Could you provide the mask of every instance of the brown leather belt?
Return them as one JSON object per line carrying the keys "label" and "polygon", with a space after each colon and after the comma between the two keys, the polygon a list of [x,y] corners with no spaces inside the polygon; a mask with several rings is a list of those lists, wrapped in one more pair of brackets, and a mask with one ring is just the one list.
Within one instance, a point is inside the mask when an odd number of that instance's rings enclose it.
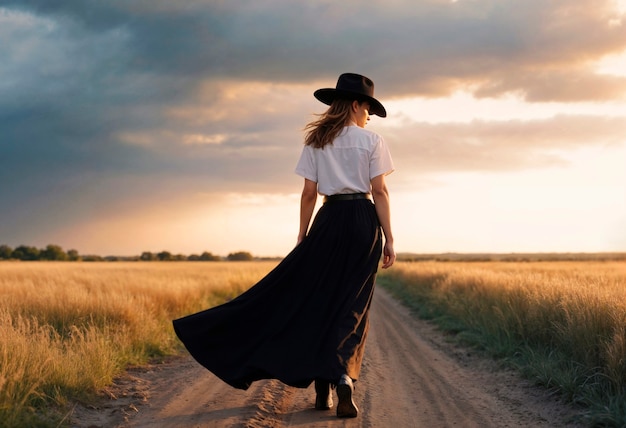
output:
{"label": "brown leather belt", "polygon": [[339,201],[355,200],[362,199],[370,199],[370,194],[366,193],[352,193],[350,194],[337,194],[326,196],[324,196],[324,203]]}

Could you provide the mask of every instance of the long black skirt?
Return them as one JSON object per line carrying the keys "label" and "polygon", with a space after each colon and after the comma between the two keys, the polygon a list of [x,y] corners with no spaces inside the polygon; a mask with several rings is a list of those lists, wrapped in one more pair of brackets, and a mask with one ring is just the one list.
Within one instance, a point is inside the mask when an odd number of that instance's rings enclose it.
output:
{"label": "long black skirt", "polygon": [[369,325],[368,314],[373,294],[376,272],[382,249],[381,229],[373,203],[366,199],[328,202],[318,210],[307,237],[297,246],[266,276],[244,293],[229,302],[173,321],[175,332],[193,357],[202,365],[234,388],[247,389],[254,381],[262,379],[277,379],[290,386],[305,388],[315,379],[323,379],[335,384],[343,373],[348,374],[354,381],[358,379]]}

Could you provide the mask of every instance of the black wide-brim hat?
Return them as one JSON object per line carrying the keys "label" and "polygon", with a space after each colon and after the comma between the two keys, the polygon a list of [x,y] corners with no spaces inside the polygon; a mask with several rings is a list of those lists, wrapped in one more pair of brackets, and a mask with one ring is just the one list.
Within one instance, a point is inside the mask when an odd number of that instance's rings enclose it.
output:
{"label": "black wide-brim hat", "polygon": [[327,105],[331,105],[335,99],[352,99],[362,101],[368,101],[370,105],[369,113],[375,115],[382,117],[386,117],[386,111],[384,107],[378,100],[374,98],[374,84],[372,80],[364,76],[353,73],[345,73],[340,75],[335,88],[327,88],[319,89],[313,93],[315,98]]}

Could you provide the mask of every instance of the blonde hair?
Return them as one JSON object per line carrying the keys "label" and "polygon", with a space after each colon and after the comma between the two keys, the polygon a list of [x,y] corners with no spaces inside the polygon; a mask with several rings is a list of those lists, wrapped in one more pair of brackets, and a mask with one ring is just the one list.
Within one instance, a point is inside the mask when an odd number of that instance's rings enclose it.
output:
{"label": "blonde hair", "polygon": [[303,130],[307,131],[305,137],[305,145],[310,145],[316,148],[323,148],[326,144],[331,144],[338,135],[348,123],[351,117],[351,106],[353,100],[345,99],[335,99],[326,112],[316,115],[320,118],[308,124]]}

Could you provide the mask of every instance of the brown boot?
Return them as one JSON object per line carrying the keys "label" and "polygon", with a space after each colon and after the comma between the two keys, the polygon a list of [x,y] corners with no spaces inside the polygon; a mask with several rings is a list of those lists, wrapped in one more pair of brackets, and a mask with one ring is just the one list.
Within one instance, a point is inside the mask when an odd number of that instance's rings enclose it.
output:
{"label": "brown boot", "polygon": [[342,418],[351,418],[356,417],[358,413],[358,409],[352,398],[354,390],[352,379],[348,376],[343,374],[337,386],[338,403],[337,410],[337,417]]}
{"label": "brown boot", "polygon": [[331,388],[329,382],[315,379],[315,384],[316,397],[315,406],[315,410],[327,410],[332,408],[333,404],[332,396],[330,392]]}

